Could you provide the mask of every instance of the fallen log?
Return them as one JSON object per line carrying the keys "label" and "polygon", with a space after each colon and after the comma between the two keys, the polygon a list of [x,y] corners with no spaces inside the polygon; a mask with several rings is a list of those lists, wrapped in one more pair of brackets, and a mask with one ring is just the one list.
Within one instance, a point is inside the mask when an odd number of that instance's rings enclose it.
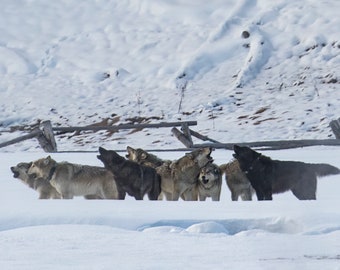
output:
{"label": "fallen log", "polygon": [[192,141],[191,141],[181,132],[175,127],[174,126],[171,130],[171,131],[179,141],[181,141],[187,148],[191,148],[193,146]]}
{"label": "fallen log", "polygon": [[319,145],[328,146],[340,146],[340,140],[336,139],[326,139],[322,140],[292,140],[270,141],[247,142],[237,143],[214,143],[198,144],[194,144],[192,147],[196,148],[209,147],[209,146],[218,149],[224,148],[223,149],[233,150],[233,146],[236,144],[242,146],[246,146],[255,148],[259,148],[262,150],[276,150],[296,148],[302,147],[313,146],[321,146]]}
{"label": "fallen log", "polygon": [[41,134],[42,132],[39,128],[33,130],[33,131],[26,135],[21,136],[6,142],[0,143],[0,148],[5,147],[10,145],[15,144],[22,141],[34,138]]}

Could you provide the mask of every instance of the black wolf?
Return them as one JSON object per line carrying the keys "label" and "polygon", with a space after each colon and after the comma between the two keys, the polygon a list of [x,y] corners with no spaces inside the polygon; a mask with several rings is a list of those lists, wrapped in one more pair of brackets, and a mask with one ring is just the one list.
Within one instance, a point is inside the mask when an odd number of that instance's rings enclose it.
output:
{"label": "black wolf", "polygon": [[138,163],[128,160],[121,156],[113,150],[107,150],[99,146],[99,153],[101,154],[96,157],[102,161],[106,169],[110,170],[113,174],[117,185],[118,191],[123,191],[134,197],[137,200],[142,200],[145,194],[148,194],[148,198],[151,200],[157,200],[159,195],[161,191],[161,177],[157,174],[155,169],[147,166],[139,165]]}
{"label": "black wolf", "polygon": [[295,161],[286,161],[274,160],[251,149],[252,148],[234,145],[234,156],[239,162],[241,169],[246,175],[254,189],[255,189],[258,200],[272,200],[272,194],[284,192],[290,190],[299,200],[316,200],[317,176],[324,176],[340,173],[340,169],[328,164],[313,164]]}

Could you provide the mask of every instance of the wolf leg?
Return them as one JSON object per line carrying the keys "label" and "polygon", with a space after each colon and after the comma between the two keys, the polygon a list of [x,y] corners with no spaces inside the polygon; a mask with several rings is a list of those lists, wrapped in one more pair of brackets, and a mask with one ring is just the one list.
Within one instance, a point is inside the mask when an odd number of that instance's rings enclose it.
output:
{"label": "wolf leg", "polygon": [[62,193],[61,195],[62,199],[73,199],[73,195],[69,193]]}
{"label": "wolf leg", "polygon": [[237,201],[238,199],[238,194],[235,192],[231,192],[231,200],[233,201]]}
{"label": "wolf leg", "polygon": [[252,193],[250,189],[251,188],[244,190],[242,194],[241,195],[242,200],[245,201],[251,201],[252,199]]}
{"label": "wolf leg", "polygon": [[301,178],[300,183],[293,188],[291,190],[294,195],[300,200],[316,200],[316,194],[317,180],[315,176],[316,175],[304,175],[302,179]]}

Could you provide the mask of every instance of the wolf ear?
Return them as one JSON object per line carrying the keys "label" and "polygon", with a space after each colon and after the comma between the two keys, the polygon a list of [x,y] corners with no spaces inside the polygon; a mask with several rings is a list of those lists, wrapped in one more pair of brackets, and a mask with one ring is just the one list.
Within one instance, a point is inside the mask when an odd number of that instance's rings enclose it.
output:
{"label": "wolf ear", "polygon": [[147,158],[147,154],[143,152],[141,155],[142,160],[143,159],[146,159]]}
{"label": "wolf ear", "polygon": [[48,165],[49,164],[51,160],[51,156],[49,156],[45,158],[44,161],[44,165]]}

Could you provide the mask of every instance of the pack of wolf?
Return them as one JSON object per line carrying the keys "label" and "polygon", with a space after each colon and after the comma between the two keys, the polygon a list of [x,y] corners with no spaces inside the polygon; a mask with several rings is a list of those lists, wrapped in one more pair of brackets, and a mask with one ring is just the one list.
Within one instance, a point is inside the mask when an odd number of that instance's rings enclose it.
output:
{"label": "pack of wolf", "polygon": [[139,148],[127,147],[125,157],[115,151],[99,147],[97,158],[103,163],[103,167],[75,164],[64,161],[58,162],[49,156],[28,162],[21,162],[10,168],[14,177],[38,193],[38,199],[71,199],[77,196],[81,196],[88,200],[99,199],[124,200],[127,195],[141,201],[146,198],[150,200],[187,201],[204,201],[209,198],[213,201],[220,201],[223,178],[230,191],[232,201],[250,201],[256,196],[257,200],[272,200],[272,195],[290,190],[298,200],[316,200],[317,178],[323,176],[340,174],[340,169],[329,164],[315,164],[296,161],[288,161],[274,160],[246,146],[234,145],[234,159],[227,163],[219,165],[215,164],[211,156],[212,148],[206,147],[193,150],[176,160],[164,160],[151,153]]}

